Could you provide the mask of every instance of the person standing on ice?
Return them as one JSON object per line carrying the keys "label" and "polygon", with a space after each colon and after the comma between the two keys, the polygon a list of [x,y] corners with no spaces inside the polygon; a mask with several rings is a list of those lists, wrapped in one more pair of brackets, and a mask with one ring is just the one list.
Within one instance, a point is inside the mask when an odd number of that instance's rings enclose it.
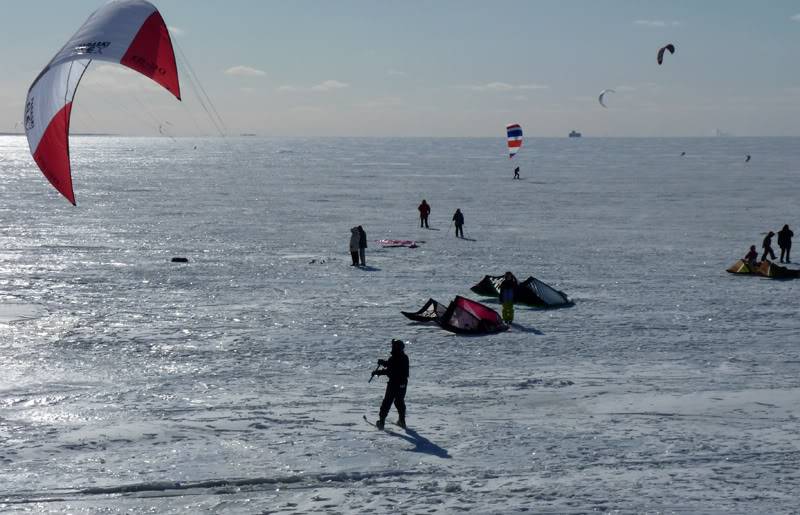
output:
{"label": "person standing on ice", "polygon": [[516,279],[510,271],[507,271],[499,288],[499,298],[502,305],[502,318],[507,324],[511,324],[513,322],[514,314],[514,293],[518,283]]}
{"label": "person standing on ice", "polygon": [[351,230],[351,234],[349,246],[350,251],[352,260],[351,266],[359,266],[359,252],[360,234],[359,227],[352,227]]}
{"label": "person standing on ice", "polygon": [[360,258],[361,266],[364,267],[366,266],[365,259],[365,250],[367,247],[367,237],[366,233],[360,224],[358,227],[359,234],[359,238],[358,249]]}
{"label": "person standing on ice", "polygon": [[392,338],[391,354],[388,360],[377,360],[378,366],[384,368],[373,371],[372,376],[386,375],[388,379],[384,397],[379,410],[379,418],[375,425],[379,430],[384,428],[385,420],[393,403],[398,413],[397,425],[404,429],[406,428],[405,417],[406,413],[405,398],[409,373],[409,360],[404,351],[404,341]]}
{"label": "person standing on ice", "polygon": [[760,261],[765,261],[767,256],[770,255],[773,261],[776,257],[772,248],[771,247],[771,240],[775,233],[773,231],[769,231],[762,243],[762,247],[764,250]]}
{"label": "person standing on ice", "polygon": [[431,211],[430,205],[429,205],[424,198],[421,203],[418,207],[418,210],[420,214],[420,228],[429,228],[428,223],[428,217]]}
{"label": "person standing on ice", "polygon": [[793,234],[787,223],[777,234],[778,237],[777,240],[778,245],[781,251],[780,256],[780,262],[784,264],[784,257],[785,259],[785,263],[791,263],[790,259],[791,241]]}
{"label": "person standing on ice", "polygon": [[518,165],[514,170],[514,179],[521,179],[520,174],[520,168]]}
{"label": "person standing on ice", "polygon": [[452,218],[455,225],[455,229],[456,237],[464,237],[463,233],[464,217],[460,209],[457,209]]}

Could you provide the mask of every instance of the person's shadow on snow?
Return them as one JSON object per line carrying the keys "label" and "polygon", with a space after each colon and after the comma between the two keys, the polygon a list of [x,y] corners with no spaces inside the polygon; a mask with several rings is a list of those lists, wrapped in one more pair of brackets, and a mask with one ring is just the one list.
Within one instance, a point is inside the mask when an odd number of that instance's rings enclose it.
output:
{"label": "person's shadow on snow", "polygon": [[365,265],[361,266],[358,267],[358,268],[363,271],[380,271],[381,269],[376,267]]}
{"label": "person's shadow on snow", "polygon": [[544,333],[534,327],[526,327],[513,321],[510,325],[513,331],[531,333],[538,335],[543,335]]}
{"label": "person's shadow on snow", "polygon": [[405,440],[411,443],[415,446],[413,449],[409,449],[410,452],[419,452],[429,454],[441,458],[451,459],[451,457],[446,449],[444,449],[426,438],[420,435],[412,429],[405,428],[405,435],[394,431],[387,431],[387,433]]}

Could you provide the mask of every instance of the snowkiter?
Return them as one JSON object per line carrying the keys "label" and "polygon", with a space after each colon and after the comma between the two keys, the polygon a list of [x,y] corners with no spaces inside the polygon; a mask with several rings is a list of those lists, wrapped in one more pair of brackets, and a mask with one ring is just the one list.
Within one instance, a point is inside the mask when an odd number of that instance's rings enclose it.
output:
{"label": "snowkiter", "polygon": [[361,225],[358,226],[359,235],[358,252],[359,250],[360,263],[362,267],[366,267],[365,258],[365,250],[367,247],[367,238],[366,233]]}
{"label": "snowkiter", "polygon": [[748,253],[744,256],[743,260],[747,263],[751,265],[755,265],[758,257],[758,253],[755,245],[751,245]]}
{"label": "snowkiter", "polygon": [[762,243],[762,247],[764,250],[760,261],[764,261],[769,254],[772,260],[776,258],[773,250],[771,247],[771,240],[775,233],[773,231],[769,231]]}
{"label": "snowkiter", "polygon": [[514,179],[521,179],[520,174],[520,168],[518,165],[514,170]]}
{"label": "snowkiter", "polygon": [[463,229],[464,221],[464,217],[460,209],[457,209],[452,218],[455,225],[455,231],[456,237],[464,238]]}
{"label": "snowkiter", "polygon": [[791,231],[787,223],[777,234],[778,237],[777,240],[778,245],[781,251],[780,256],[780,262],[784,264],[784,257],[785,259],[785,263],[791,263],[790,258],[791,242],[793,235],[793,231]]}
{"label": "snowkiter", "polygon": [[360,232],[358,227],[352,227],[351,230],[351,235],[349,245],[352,261],[351,266],[359,266],[359,252]]}
{"label": "snowkiter", "polygon": [[428,217],[431,211],[430,205],[429,205],[424,198],[421,203],[418,207],[418,210],[420,214],[420,227],[429,228],[428,223]]}
{"label": "snowkiter", "polygon": [[518,283],[516,279],[510,271],[505,273],[504,278],[499,287],[499,299],[502,305],[502,319],[508,324],[513,323],[514,313],[514,293]]}
{"label": "snowkiter", "polygon": [[373,371],[371,376],[380,375],[386,375],[388,379],[384,397],[379,410],[379,418],[375,425],[379,429],[384,429],[385,420],[393,403],[399,416],[397,423],[402,428],[406,428],[405,417],[406,413],[405,398],[409,373],[409,360],[404,351],[404,341],[393,338],[392,342],[391,355],[388,360],[377,360],[378,366],[384,368]]}

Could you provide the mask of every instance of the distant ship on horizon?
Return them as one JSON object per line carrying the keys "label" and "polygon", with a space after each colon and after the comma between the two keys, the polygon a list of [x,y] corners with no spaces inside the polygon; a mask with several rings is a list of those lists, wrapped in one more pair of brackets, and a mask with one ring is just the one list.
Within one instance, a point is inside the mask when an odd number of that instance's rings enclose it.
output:
{"label": "distant ship on horizon", "polygon": [[581,133],[574,130],[572,130],[569,134],[568,136],[571,138],[578,138],[582,137],[582,135]]}

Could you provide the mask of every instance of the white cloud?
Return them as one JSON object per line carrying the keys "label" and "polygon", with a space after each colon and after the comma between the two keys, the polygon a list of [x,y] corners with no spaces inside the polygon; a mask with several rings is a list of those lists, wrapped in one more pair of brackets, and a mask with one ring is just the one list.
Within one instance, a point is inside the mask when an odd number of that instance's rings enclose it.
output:
{"label": "white cloud", "polygon": [[374,109],[395,108],[402,107],[404,104],[403,100],[399,97],[393,96],[388,96],[369,100],[356,104],[356,107],[367,109]]}
{"label": "white cloud", "polygon": [[326,80],[321,83],[313,86],[311,88],[312,91],[328,91],[338,89],[348,88],[349,84],[345,83],[335,80]]}
{"label": "white cloud", "polygon": [[678,21],[648,20],[640,19],[633,22],[636,25],[652,27],[657,27],[678,26],[682,23]]}
{"label": "white cloud", "polygon": [[800,22],[800,14],[796,14],[790,17],[791,20]]}
{"label": "white cloud", "polygon": [[229,68],[223,72],[227,75],[235,76],[254,77],[264,76],[267,74],[264,71],[247,66],[242,65],[238,65]]}
{"label": "white cloud", "polygon": [[538,90],[549,89],[549,86],[545,85],[535,84],[525,84],[517,87],[517,89],[524,90]]}
{"label": "white cloud", "polygon": [[514,85],[503,82],[491,82],[483,85],[472,85],[456,86],[460,89],[466,89],[474,91],[508,92],[518,90],[526,91],[548,89],[550,86],[538,84],[530,84]]}
{"label": "white cloud", "polygon": [[350,88],[350,84],[335,80],[326,80],[318,84],[309,87],[301,86],[295,86],[290,84],[279,86],[276,91],[283,92],[299,92],[303,91],[324,92],[340,89]]}
{"label": "white cloud", "polygon": [[178,36],[183,36],[187,33],[186,32],[185,30],[175,26],[168,26],[168,30],[171,35]]}

